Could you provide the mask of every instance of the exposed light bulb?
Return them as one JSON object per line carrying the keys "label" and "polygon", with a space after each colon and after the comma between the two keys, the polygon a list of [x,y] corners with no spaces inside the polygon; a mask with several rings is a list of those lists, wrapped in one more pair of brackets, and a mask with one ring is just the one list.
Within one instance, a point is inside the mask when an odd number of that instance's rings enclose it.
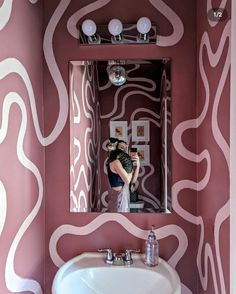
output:
{"label": "exposed light bulb", "polygon": [[137,40],[138,42],[142,42],[147,43],[149,40],[148,32],[150,31],[151,27],[151,22],[149,18],[145,17],[141,17],[137,22],[137,29],[139,33],[139,36],[137,36]]}
{"label": "exposed light bulb", "polygon": [[96,26],[95,22],[92,20],[89,19],[85,20],[82,24],[82,29],[83,33],[87,36],[92,36],[96,34],[97,27]]}
{"label": "exposed light bulb", "polygon": [[118,19],[114,19],[110,20],[110,21],[108,25],[108,29],[111,35],[113,36],[112,39],[113,42],[121,42],[122,40],[122,36],[123,26],[122,22]]}
{"label": "exposed light bulb", "polygon": [[96,24],[93,20],[87,19],[82,24],[82,30],[84,34],[88,37],[88,43],[91,44],[99,44],[101,42],[101,38],[96,34],[97,28]]}
{"label": "exposed light bulb", "polygon": [[137,24],[137,28],[138,32],[142,34],[146,34],[150,31],[151,27],[151,22],[149,18],[145,17],[141,17],[138,21]]}

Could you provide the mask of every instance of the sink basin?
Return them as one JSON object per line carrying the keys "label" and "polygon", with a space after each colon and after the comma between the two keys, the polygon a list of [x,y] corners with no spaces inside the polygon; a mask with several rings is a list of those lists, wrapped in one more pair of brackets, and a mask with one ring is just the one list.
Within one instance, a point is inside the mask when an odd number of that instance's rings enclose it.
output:
{"label": "sink basin", "polygon": [[158,266],[152,267],[148,267],[143,263],[144,256],[140,254],[132,254],[134,263],[130,265],[121,266],[109,265],[104,262],[104,254],[96,253],[84,253],[65,263],[58,271],[54,279],[52,289],[52,294],[112,294],[158,294],[181,294],[181,286],[179,277],[176,271],[166,262],[160,258]]}

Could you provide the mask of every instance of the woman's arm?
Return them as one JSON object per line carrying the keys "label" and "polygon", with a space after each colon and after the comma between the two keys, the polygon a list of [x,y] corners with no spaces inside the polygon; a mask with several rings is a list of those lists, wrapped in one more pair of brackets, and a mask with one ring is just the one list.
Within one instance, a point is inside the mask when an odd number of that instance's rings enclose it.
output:
{"label": "woman's arm", "polygon": [[131,157],[133,162],[134,163],[135,163],[136,168],[135,168],[132,178],[131,183],[133,184],[137,181],[139,173],[140,167],[140,163],[139,156],[137,155],[135,155]]}
{"label": "woman's arm", "polygon": [[111,171],[117,173],[121,178],[125,184],[129,184],[131,181],[132,177],[132,173],[127,173],[123,167],[122,166],[121,162],[117,159],[118,160],[115,160],[110,163],[110,167]]}

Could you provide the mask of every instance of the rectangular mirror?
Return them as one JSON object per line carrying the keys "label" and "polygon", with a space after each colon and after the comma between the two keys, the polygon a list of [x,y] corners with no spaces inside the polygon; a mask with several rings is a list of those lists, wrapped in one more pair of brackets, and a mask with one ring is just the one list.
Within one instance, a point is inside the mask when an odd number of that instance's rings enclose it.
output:
{"label": "rectangular mirror", "polygon": [[71,61],[69,67],[70,101],[70,212],[134,212],[167,213],[171,211],[171,141],[172,137],[171,128],[171,61],[167,58],[153,60],[129,60],[85,61]]}

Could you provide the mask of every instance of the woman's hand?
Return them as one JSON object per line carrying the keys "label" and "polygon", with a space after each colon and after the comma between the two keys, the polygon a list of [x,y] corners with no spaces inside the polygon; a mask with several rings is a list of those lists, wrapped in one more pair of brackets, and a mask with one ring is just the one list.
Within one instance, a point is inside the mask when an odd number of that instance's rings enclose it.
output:
{"label": "woman's hand", "polygon": [[139,154],[132,154],[131,157],[132,162],[133,160],[134,166],[139,167],[140,167],[140,159],[138,155]]}

